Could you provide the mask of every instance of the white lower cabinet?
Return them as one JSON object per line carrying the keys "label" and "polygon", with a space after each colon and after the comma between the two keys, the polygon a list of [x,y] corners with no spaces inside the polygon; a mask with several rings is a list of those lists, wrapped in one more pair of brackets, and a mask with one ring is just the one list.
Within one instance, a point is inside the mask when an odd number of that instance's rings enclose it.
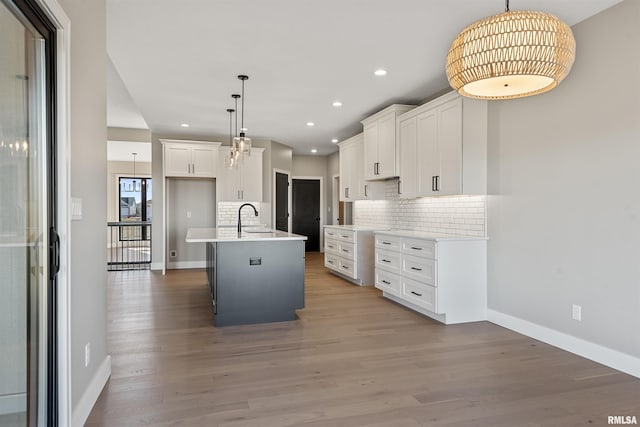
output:
{"label": "white lower cabinet", "polygon": [[374,267],[373,263],[374,251],[374,230],[358,228],[351,226],[325,226],[324,233],[324,242],[325,261],[324,265],[334,273],[358,285],[374,285]]}
{"label": "white lower cabinet", "polygon": [[447,324],[451,324],[486,320],[486,239],[433,236],[421,233],[409,232],[382,232],[375,235],[375,287],[383,291],[384,296],[405,306]]}

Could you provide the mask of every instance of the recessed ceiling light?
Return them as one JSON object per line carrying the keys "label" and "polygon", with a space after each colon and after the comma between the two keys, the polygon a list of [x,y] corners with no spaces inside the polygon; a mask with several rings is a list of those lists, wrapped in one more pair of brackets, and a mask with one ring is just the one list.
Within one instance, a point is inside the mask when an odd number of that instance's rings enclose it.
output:
{"label": "recessed ceiling light", "polygon": [[374,74],[377,76],[383,76],[387,74],[387,71],[383,69],[379,69],[374,72]]}
{"label": "recessed ceiling light", "polygon": [[182,123],[181,126],[181,127],[186,128],[188,128],[190,125],[186,123]]}
{"label": "recessed ceiling light", "polygon": [[341,101],[335,101],[331,104],[335,107],[341,107],[343,105]]}
{"label": "recessed ceiling light", "polygon": [[315,126],[315,123],[313,122],[307,122],[306,125],[310,127]]}
{"label": "recessed ceiling light", "polygon": [[315,149],[311,149],[311,153],[317,153],[318,150],[314,148]]}
{"label": "recessed ceiling light", "polygon": [[334,143],[334,144],[339,142],[340,141],[336,138],[334,138],[330,141],[333,143]]}

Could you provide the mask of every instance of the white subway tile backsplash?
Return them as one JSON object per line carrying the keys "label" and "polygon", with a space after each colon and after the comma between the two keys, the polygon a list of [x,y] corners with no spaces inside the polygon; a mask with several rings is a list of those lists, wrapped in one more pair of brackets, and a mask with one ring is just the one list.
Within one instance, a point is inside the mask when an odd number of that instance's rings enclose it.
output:
{"label": "white subway tile backsplash", "polygon": [[[241,201],[237,202],[218,202],[218,212],[217,217],[218,219],[217,226],[233,226],[237,225],[237,216],[239,207],[246,202]],[[255,206],[258,211],[259,215],[256,217],[253,211],[250,207],[246,207],[242,210],[241,215],[242,224],[248,226],[252,225],[256,226],[261,224],[261,204],[257,202],[250,203]]]}
{"label": "white subway tile backsplash", "polygon": [[478,237],[486,237],[486,196],[465,196],[424,198],[408,200],[400,199],[397,194],[397,180],[388,180],[386,184],[385,192],[386,200],[360,201],[354,202],[353,211],[353,221],[355,225],[372,227],[387,228],[394,230],[410,230]]}

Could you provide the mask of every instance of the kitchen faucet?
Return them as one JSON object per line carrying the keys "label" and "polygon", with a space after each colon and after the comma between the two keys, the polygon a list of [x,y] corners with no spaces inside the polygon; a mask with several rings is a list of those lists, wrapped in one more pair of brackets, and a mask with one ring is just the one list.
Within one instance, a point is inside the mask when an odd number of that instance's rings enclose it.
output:
{"label": "kitchen faucet", "polygon": [[237,228],[238,236],[239,238],[241,235],[241,227],[242,229],[241,220],[241,211],[243,207],[247,206],[251,206],[253,209],[256,217],[259,215],[257,210],[254,205],[253,205],[249,203],[244,203],[239,207],[238,212],[238,224]]}

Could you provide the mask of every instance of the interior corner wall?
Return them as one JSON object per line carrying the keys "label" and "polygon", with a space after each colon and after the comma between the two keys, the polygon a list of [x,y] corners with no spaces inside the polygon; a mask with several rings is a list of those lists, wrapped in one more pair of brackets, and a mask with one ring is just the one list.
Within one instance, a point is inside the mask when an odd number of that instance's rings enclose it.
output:
{"label": "interior corner wall", "polygon": [[[74,411],[85,391],[89,388],[101,365],[107,358],[106,333],[106,290],[107,276],[106,265],[107,175],[106,72],[106,9],[105,0],[82,1],[78,0],[58,0],[71,22],[70,83],[70,168],[71,196],[81,198],[83,205],[83,219],[71,222],[70,239],[70,277],[71,377],[72,407]],[[91,363],[84,367],[84,348],[87,343],[91,343]]]}
{"label": "interior corner wall", "polygon": [[[640,322],[640,180],[640,49],[640,1],[626,0],[576,25],[573,29],[577,44],[576,60],[570,75],[553,91],[533,97],[491,103],[489,109],[488,182],[488,308],[635,357],[640,357],[640,339],[638,333]],[[582,306],[582,321],[572,320],[572,304]]]}

